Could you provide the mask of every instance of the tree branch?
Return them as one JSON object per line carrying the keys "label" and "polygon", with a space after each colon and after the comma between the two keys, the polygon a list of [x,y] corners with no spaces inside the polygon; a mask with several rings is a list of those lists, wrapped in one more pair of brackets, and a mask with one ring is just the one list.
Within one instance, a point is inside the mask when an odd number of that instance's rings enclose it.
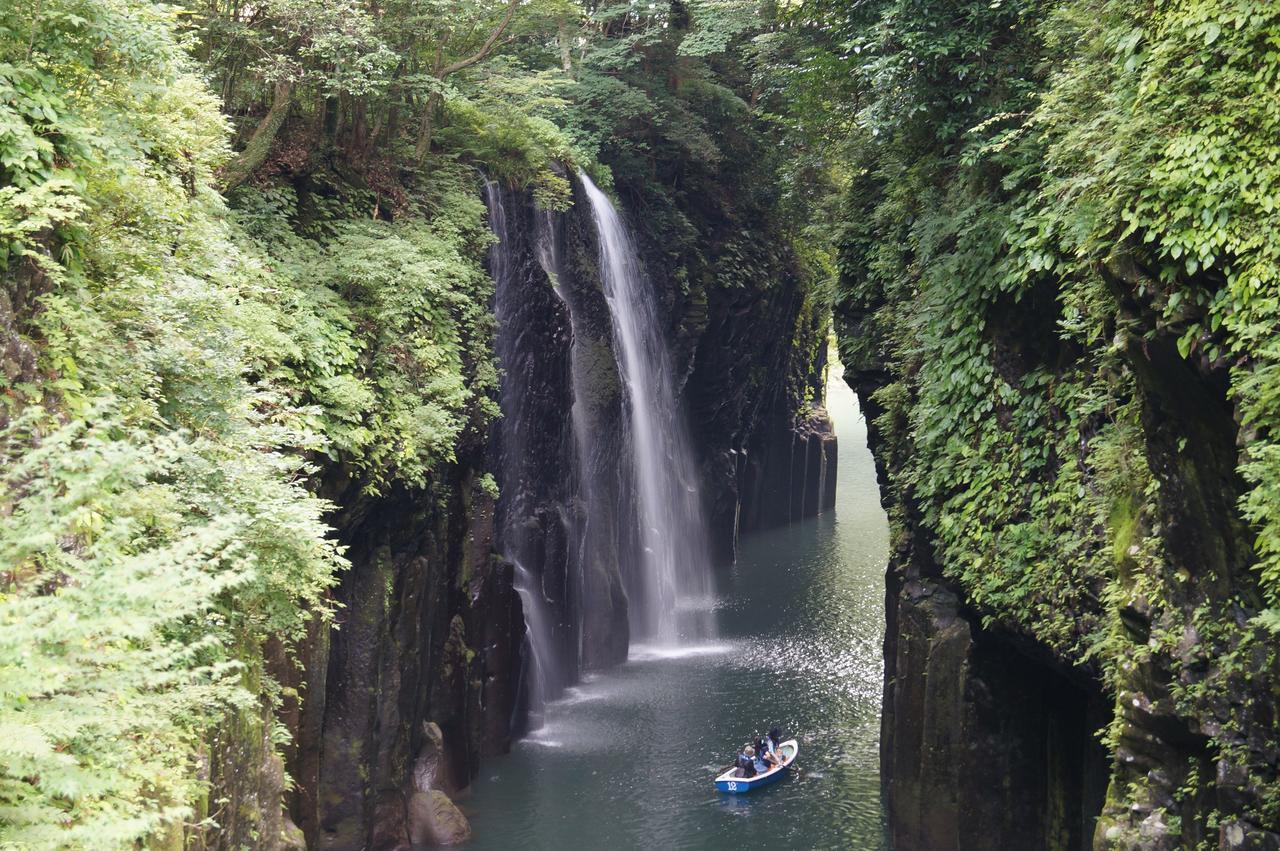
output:
{"label": "tree branch", "polygon": [[439,75],[441,79],[473,65],[487,57],[491,52],[512,20],[521,0],[509,0],[507,7],[502,18],[483,45],[472,55],[446,66]]}
{"label": "tree branch", "polygon": [[[501,19],[478,50],[471,55],[447,65],[442,65],[444,41],[438,46],[433,76],[442,81],[449,76],[481,61],[493,51],[512,20],[522,0],[508,0],[507,6]],[[415,149],[415,160],[420,166],[430,148],[434,127],[434,115],[442,100],[441,92],[437,90],[430,93],[420,122]]]}

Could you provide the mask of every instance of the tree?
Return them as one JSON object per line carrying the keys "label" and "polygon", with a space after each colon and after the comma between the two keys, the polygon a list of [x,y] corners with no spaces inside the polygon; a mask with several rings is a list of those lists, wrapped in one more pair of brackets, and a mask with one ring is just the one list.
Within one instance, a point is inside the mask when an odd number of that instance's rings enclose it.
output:
{"label": "tree", "polygon": [[326,99],[384,91],[399,61],[381,36],[376,10],[357,0],[270,0],[260,5],[243,6],[233,0],[225,9],[217,4],[204,10],[207,17],[201,30],[206,39],[205,55],[220,57],[224,99],[231,100],[236,82],[247,68],[261,87],[271,89],[271,106],[255,127],[243,149],[223,172],[224,192],[241,184],[266,160],[275,138],[288,116],[298,88],[309,87]]}
{"label": "tree", "polygon": [[[414,150],[415,163],[421,164],[430,148],[436,114],[443,96],[445,83],[448,78],[480,62],[491,55],[508,29],[523,0],[508,0],[498,11],[489,3],[449,3],[451,14],[439,19],[443,25],[434,33],[426,52],[431,55],[426,101],[421,117]],[[478,45],[473,42],[482,35],[484,39]],[[495,13],[500,14],[495,23],[491,20]]]}

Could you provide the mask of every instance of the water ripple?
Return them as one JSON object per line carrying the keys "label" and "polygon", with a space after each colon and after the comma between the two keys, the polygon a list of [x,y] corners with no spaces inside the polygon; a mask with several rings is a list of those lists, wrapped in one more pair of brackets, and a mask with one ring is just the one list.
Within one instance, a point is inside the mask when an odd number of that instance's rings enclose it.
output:
{"label": "water ripple", "polygon": [[[752,536],[742,543],[739,563],[722,580],[716,597],[699,600],[697,608],[715,613],[720,640],[685,647],[635,646],[628,664],[590,677],[547,707],[545,725],[506,756],[489,762],[468,803],[477,849],[642,848],[752,849],[757,848],[852,849],[871,851],[884,847],[878,771],[879,705],[883,664],[883,569],[887,552],[887,529],[875,489],[875,472],[864,446],[864,428],[843,385],[833,384],[827,403],[837,421],[841,452],[836,513],[797,525]],[[747,796],[718,795],[709,782],[749,737],[776,725],[800,739],[801,754],[791,778]]]}

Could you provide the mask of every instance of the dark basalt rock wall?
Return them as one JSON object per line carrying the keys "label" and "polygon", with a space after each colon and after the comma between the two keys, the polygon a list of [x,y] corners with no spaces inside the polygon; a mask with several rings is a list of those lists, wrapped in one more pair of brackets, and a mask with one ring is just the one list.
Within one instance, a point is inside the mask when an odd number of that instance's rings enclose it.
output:
{"label": "dark basalt rock wall", "polygon": [[[272,740],[275,718],[269,701],[263,700],[260,704],[229,711],[207,743],[205,768],[212,793],[201,802],[197,817],[213,821],[176,835],[169,847],[179,847],[196,851],[249,848],[265,851],[305,851],[305,837],[280,805],[287,792],[285,763]],[[284,657],[277,643],[267,648],[268,664],[281,669]]]}
{"label": "dark basalt rock wall", "polygon": [[813,409],[805,419],[795,423],[794,417],[780,417],[775,413],[762,435],[752,442],[756,447],[754,453],[749,449],[739,455],[740,467],[736,480],[740,492],[739,527],[742,532],[793,522],[834,508],[838,447],[833,425],[822,409]]}
{"label": "dark basalt rock wall", "polygon": [[[825,345],[814,352],[812,337],[825,334],[825,322],[809,322],[803,317],[804,293],[796,281],[780,268],[781,279],[772,286],[751,290],[710,287],[706,295],[706,320],[688,368],[687,394],[694,437],[702,450],[713,544],[721,561],[732,561],[738,534],[815,515],[821,506],[821,472],[834,457],[835,436],[824,414],[810,407],[805,398],[821,403]],[[698,316],[697,312],[686,308],[685,323]]]}
{"label": "dark basalt rock wall", "polygon": [[447,470],[430,489],[371,498],[359,493],[357,482],[332,473],[324,493],[343,507],[335,521],[352,565],[333,596],[340,605],[337,630],[316,634],[303,650],[306,672],[282,672],[282,682],[299,690],[302,703],[287,702],[285,714],[294,734],[287,765],[295,783],[288,809],[312,848],[353,849],[409,849],[416,797],[429,792],[414,766],[437,746],[428,739],[428,722],[443,731],[443,766],[432,781],[449,793],[467,787],[481,757],[506,750],[519,670],[513,664],[524,627],[519,602],[512,589],[510,566],[493,556],[494,502],[479,485],[473,466],[464,463]]}
{"label": "dark basalt rock wall", "polygon": [[[1166,849],[1204,845],[1226,849],[1280,849],[1280,805],[1267,787],[1275,784],[1280,767],[1277,665],[1273,647],[1243,644],[1251,618],[1264,607],[1254,567],[1253,536],[1238,507],[1246,487],[1238,471],[1242,438],[1225,368],[1181,357],[1169,329],[1139,339],[1129,334],[1117,339],[1136,380],[1147,464],[1159,485],[1153,529],[1168,555],[1159,587],[1166,601],[1134,591],[1118,614],[1126,634],[1136,647],[1155,646],[1154,633],[1175,633],[1180,637],[1174,650],[1149,654],[1118,677],[1116,703],[1119,725],[1111,785],[1094,840],[1099,848]],[[1149,273],[1131,262],[1115,263],[1103,271],[1130,328],[1159,328],[1157,312],[1132,294]],[[1214,638],[1197,633],[1192,612],[1214,612],[1219,620]],[[1211,698],[1189,702],[1178,697],[1205,687]]]}
{"label": "dark basalt rock wall", "polygon": [[893,598],[895,633],[886,648],[893,676],[887,688],[881,747],[889,822],[896,849],[1006,849],[1012,844],[1029,849],[1087,849],[1106,790],[1105,751],[1092,735],[1106,720],[1106,709],[1093,688],[1081,687],[1047,665],[1037,663],[1001,639],[979,630],[962,612],[955,594],[927,580],[911,579]]}
{"label": "dark basalt rock wall", "polygon": [[598,276],[594,230],[583,200],[565,214],[539,210],[529,194],[499,188],[509,243],[505,248],[509,292],[502,293],[500,344],[503,366],[503,421],[494,427],[493,452],[499,472],[499,551],[528,569],[553,618],[554,667],[563,686],[577,679],[580,666],[591,670],[626,660],[629,623],[623,580],[629,547],[626,465],[621,463],[622,393],[612,349],[610,319]]}
{"label": "dark basalt rock wall", "polygon": [[[642,218],[635,227],[648,271],[657,281],[671,325],[670,336],[692,435],[702,461],[702,478],[714,556],[721,565],[733,562],[739,534],[807,518],[833,507],[837,445],[833,428],[823,408],[829,318],[815,304],[791,258],[771,250],[784,242],[767,232],[767,214],[758,220],[733,209],[731,201],[718,196],[689,211],[703,232],[697,256],[671,254],[662,233],[653,233]],[[721,270],[721,254],[748,230],[761,248],[759,277],[745,284]]]}
{"label": "dark basalt rock wall", "polygon": [[[496,343],[502,372],[500,398],[502,416],[491,428],[491,456],[500,490],[496,544],[498,552],[527,572],[535,600],[546,610],[552,646],[542,651],[558,660],[541,674],[557,681],[546,684],[554,691],[577,679],[579,631],[578,533],[582,526],[573,425],[572,332],[568,307],[556,294],[538,258],[535,210],[525,196],[491,184],[487,192],[491,220],[500,242],[491,249],[491,272],[496,284],[494,307],[498,325]],[[541,708],[531,707],[532,689],[524,689],[518,717]]]}

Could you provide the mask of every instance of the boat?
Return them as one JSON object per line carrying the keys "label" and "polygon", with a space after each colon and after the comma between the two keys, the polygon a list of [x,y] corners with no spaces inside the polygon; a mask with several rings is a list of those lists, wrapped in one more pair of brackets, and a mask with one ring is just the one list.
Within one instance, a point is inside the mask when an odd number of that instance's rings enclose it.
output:
{"label": "boat", "polygon": [[715,778],[715,787],[719,791],[731,794],[742,794],[773,783],[781,779],[787,774],[799,751],[798,743],[794,738],[779,744],[778,751],[783,757],[782,763],[766,772],[748,778],[736,777],[736,767],[730,769]]}

